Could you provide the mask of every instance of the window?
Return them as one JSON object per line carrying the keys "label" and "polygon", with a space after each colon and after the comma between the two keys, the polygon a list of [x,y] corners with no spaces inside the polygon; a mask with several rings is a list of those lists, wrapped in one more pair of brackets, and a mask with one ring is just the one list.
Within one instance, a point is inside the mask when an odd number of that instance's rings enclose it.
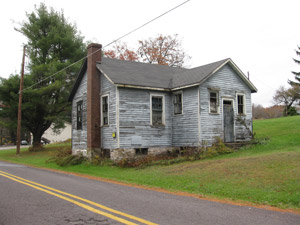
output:
{"label": "window", "polygon": [[104,125],[108,125],[109,123],[109,117],[108,119],[109,111],[108,103],[109,99],[107,94],[106,96],[102,96],[101,101],[102,102],[101,105],[102,118],[101,123],[102,127]]}
{"label": "window", "polygon": [[151,96],[152,118],[152,125],[162,125],[164,124],[163,109],[163,96]]}
{"label": "window", "polygon": [[77,118],[77,130],[81,130],[82,128],[82,107],[83,109],[82,103],[84,102],[80,101],[78,102],[77,103],[77,116],[76,114]]}
{"label": "window", "polygon": [[182,92],[180,93],[175,93],[173,98],[174,110],[174,114],[176,115],[178,114],[182,114]]}
{"label": "window", "polygon": [[210,95],[210,113],[218,113],[219,100],[218,99],[218,92],[214,92],[216,91],[212,92],[211,90]]}
{"label": "window", "polygon": [[245,107],[245,102],[244,95],[238,94],[237,97],[238,113],[239,114],[245,114],[244,105]]}

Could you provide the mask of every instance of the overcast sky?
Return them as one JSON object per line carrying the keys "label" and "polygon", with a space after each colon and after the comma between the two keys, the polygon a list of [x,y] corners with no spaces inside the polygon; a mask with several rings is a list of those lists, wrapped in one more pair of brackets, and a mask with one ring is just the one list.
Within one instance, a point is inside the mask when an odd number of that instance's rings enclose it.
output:
{"label": "overcast sky", "polygon": [[[268,106],[272,105],[272,97],[276,89],[281,85],[287,86],[287,79],[293,79],[292,70],[300,71],[300,67],[295,64],[292,59],[296,57],[295,50],[300,43],[300,22],[299,18],[300,0],[251,0],[247,1],[239,0],[192,0],[179,8],[122,40],[130,46],[135,47],[138,40],[154,37],[159,33],[167,35],[178,34],[182,41],[182,45],[185,50],[192,58],[188,63],[189,67],[195,67],[227,58],[231,58],[246,75],[249,70],[251,80],[258,89],[258,93],[252,95],[253,103]],[[69,22],[76,23],[78,29],[85,38],[85,41],[92,41],[105,45],[126,33],[184,1],[185,0],[94,0],[76,1],[54,0],[44,0],[45,4],[52,7],[58,11],[62,9]],[[26,40],[21,34],[15,31],[13,27],[18,27],[18,23],[26,19],[26,12],[33,12],[35,4],[39,5],[41,1],[35,0],[10,0],[2,4],[0,9],[1,43],[0,61],[1,63],[0,76],[6,78],[11,74],[20,72],[22,53],[22,47]]]}

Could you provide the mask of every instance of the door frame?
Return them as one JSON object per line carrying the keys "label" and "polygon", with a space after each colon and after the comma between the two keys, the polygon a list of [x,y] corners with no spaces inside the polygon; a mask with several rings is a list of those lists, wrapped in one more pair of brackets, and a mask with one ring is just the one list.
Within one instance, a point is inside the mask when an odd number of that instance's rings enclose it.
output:
{"label": "door frame", "polygon": [[221,98],[222,102],[222,108],[221,106],[222,114],[222,126],[223,140],[225,143],[224,122],[224,111],[223,109],[224,105],[224,101],[231,101],[231,103],[233,110],[233,139],[234,143],[236,141],[235,124],[235,101],[234,97],[230,98],[232,97],[223,97]]}

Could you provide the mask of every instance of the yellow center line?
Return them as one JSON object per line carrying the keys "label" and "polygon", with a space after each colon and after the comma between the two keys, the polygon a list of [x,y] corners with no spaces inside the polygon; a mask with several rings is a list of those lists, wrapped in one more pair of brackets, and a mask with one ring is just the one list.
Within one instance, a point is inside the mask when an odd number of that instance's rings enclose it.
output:
{"label": "yellow center line", "polygon": [[[126,217],[130,219],[138,221],[148,225],[158,225],[158,224],[127,214],[113,209],[97,203],[77,196],[58,190],[38,183],[10,174],[3,171],[0,171],[0,175],[8,178],[15,181],[26,185],[49,194],[73,203],[79,206],[88,210],[105,216],[123,223],[132,225],[136,224],[131,222],[115,216],[111,214],[101,211],[89,206],[74,200],[61,195],[55,193],[48,190],[51,190],[56,192],[82,201],[98,207],[119,215]],[[42,187],[44,188],[39,188]]]}

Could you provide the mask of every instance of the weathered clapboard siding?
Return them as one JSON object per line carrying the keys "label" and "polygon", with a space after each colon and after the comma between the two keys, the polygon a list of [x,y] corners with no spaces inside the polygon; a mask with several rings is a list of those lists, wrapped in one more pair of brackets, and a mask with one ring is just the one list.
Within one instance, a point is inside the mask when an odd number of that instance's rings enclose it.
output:
{"label": "weathered clapboard siding", "polygon": [[[87,148],[87,107],[86,103],[87,97],[87,77],[86,73],[85,73],[78,88],[74,97],[72,101],[72,149],[74,153],[77,150],[86,150]],[[77,130],[77,102],[79,102],[80,101],[84,102],[83,103],[82,116],[82,128],[81,130]]]}
{"label": "weathered clapboard siding", "polygon": [[174,106],[172,103],[172,116],[173,120],[172,133],[172,146],[199,146],[198,119],[198,86],[196,87],[189,88],[182,90],[183,104],[183,114],[174,115]]}
{"label": "weathered clapboard siding", "polygon": [[[120,148],[137,148],[141,147],[145,148],[152,147],[168,147],[172,145],[172,137],[171,101],[171,97],[170,93],[166,92],[158,92],[146,90],[129,88],[119,88],[119,116],[120,144]],[[165,111],[165,126],[151,126],[150,121],[150,94],[155,94],[164,95],[164,99],[165,105],[164,109]]]}
{"label": "weathered clapboard siding", "polygon": [[[234,132],[235,140],[242,139],[249,139],[249,131],[246,130],[245,126],[240,124],[236,122],[237,112],[237,103],[236,94],[241,93],[245,94],[245,105],[246,115],[241,117],[247,120],[247,125],[251,127],[252,114],[251,101],[251,92],[249,88],[241,79],[229,65],[225,65],[225,66],[203,83],[199,86],[200,96],[200,124],[201,138],[202,144],[210,144],[214,142],[216,137],[224,138],[223,117],[223,108],[222,99],[232,99],[233,103],[235,119]],[[219,114],[209,114],[209,88],[214,88],[219,89]]]}
{"label": "weathered clapboard siding", "polygon": [[116,128],[116,87],[102,74],[101,73],[100,82],[100,90],[101,92],[100,97],[107,94],[109,95],[109,125],[107,126],[102,126],[101,129],[101,147],[105,149],[113,149],[117,148],[117,138],[112,138],[112,133],[117,131]]}

